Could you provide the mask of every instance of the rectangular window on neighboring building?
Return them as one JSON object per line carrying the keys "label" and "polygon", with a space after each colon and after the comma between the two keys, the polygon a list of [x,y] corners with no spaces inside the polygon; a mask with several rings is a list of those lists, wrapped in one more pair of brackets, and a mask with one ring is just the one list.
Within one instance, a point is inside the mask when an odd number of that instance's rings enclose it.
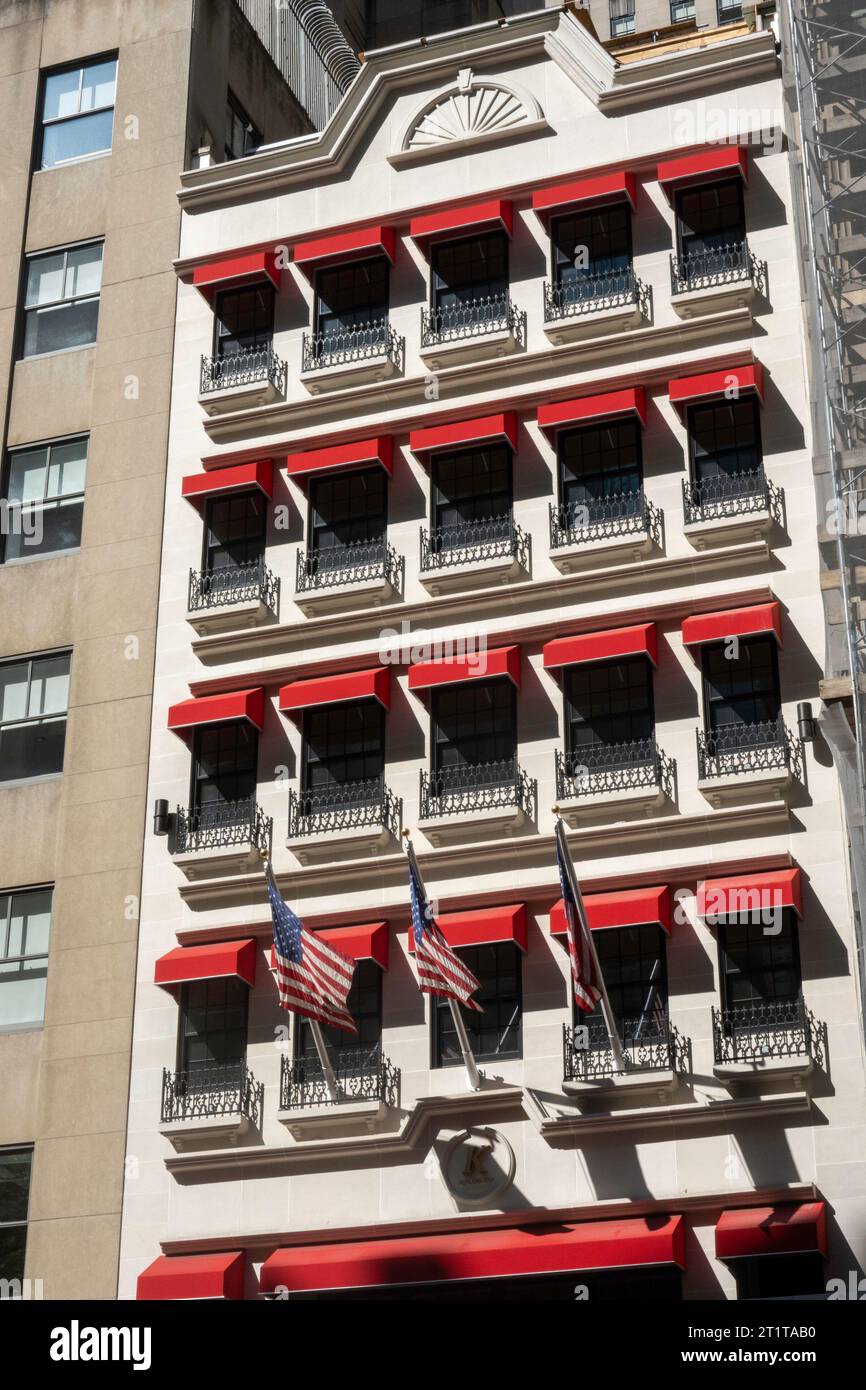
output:
{"label": "rectangular window on neighboring building", "polygon": [[671,23],[674,24],[695,19],[695,0],[671,0]]}
{"label": "rectangular window on neighboring building", "polygon": [[86,436],[10,451],[5,492],[7,504],[3,557],[7,561],[50,554],[79,547],[81,538],[88,445]]}
{"label": "rectangular window on neighboring building", "polygon": [[743,9],[742,0],[718,0],[718,21],[719,25],[737,22],[743,18]]}
{"label": "rectangular window on neighboring building", "polygon": [[66,731],[71,653],[62,652],[0,663],[0,784],[37,778],[62,773]]}
{"label": "rectangular window on neighboring building", "polygon": [[0,1149],[0,1278],[22,1280],[24,1275],[32,1152],[30,1148]]}
{"label": "rectangular window on neighboring building", "polygon": [[[459,957],[479,981],[480,987],[473,996],[485,1012],[462,1010],[473,1052],[479,1061],[515,1058],[521,1055],[522,990],[520,949],[513,941],[459,948]],[[460,1064],[462,1057],[448,1001],[433,998],[433,1048],[434,1066],[441,1067]]]}
{"label": "rectangular window on neighboring building", "polygon": [[116,86],[117,58],[107,58],[49,73],[43,78],[41,168],[48,168],[110,152],[111,148]]}
{"label": "rectangular window on neighboring building", "polygon": [[22,354],[25,358],[92,344],[96,340],[102,272],[103,242],[95,241],[28,256],[25,293],[24,334]]}
{"label": "rectangular window on neighboring building", "polygon": [[635,33],[635,0],[609,0],[610,33],[613,38]]}
{"label": "rectangular window on neighboring building", "polygon": [[230,161],[254,153],[262,142],[262,135],[233,94],[229,92],[227,98],[225,140],[225,158]]}
{"label": "rectangular window on neighboring building", "polygon": [[44,1013],[52,901],[52,891],[49,887],[0,893],[0,1030],[42,1024]]}

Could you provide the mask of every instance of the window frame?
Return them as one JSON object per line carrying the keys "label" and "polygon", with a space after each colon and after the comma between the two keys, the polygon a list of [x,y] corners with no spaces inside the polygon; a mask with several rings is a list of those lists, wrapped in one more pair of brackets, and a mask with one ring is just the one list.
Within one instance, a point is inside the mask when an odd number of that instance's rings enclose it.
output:
{"label": "window frame", "polygon": [[[562,211],[551,218],[549,233],[550,261],[550,280],[553,287],[561,292],[564,288],[562,272],[566,266],[573,265],[573,255],[570,263],[559,245],[558,234],[563,224],[569,221],[579,221],[581,217],[606,216],[615,211],[624,211],[625,221],[626,251],[627,263],[615,273],[623,273],[634,265],[633,226],[634,215],[630,203],[626,200],[609,203],[582,205]],[[588,279],[607,272],[593,271],[591,262],[586,272]],[[608,256],[619,254],[609,252]]]}
{"label": "window frame", "polygon": [[263,142],[263,133],[249,115],[231,88],[227,88],[226,97],[226,122],[230,112],[232,117],[245,126],[244,141],[245,146],[251,132],[255,134],[254,148],[249,150],[245,148],[241,154],[230,153],[227,138],[227,130],[224,130],[224,162],[229,162],[248,157],[256,152]]}
{"label": "window frame", "polygon": [[[64,656],[68,658],[67,681],[67,705],[63,714],[43,715],[5,720],[0,716],[0,774],[2,773],[2,737],[4,729],[23,725],[64,721],[64,763],[65,754],[66,728],[69,716],[69,684],[72,672],[72,648],[64,647],[57,650],[42,651],[3,659],[0,663],[0,673],[5,667],[28,663],[28,672],[25,704],[29,707],[30,695],[33,678],[33,663],[40,661],[52,661]],[[62,765],[60,771],[45,773],[38,773],[29,777],[4,780],[0,777],[0,791],[6,788],[38,782],[57,779],[63,776]]]}
{"label": "window frame", "polygon": [[[449,237],[434,241],[430,249],[429,306],[432,314],[447,312],[448,306],[443,310],[441,300],[443,295],[456,292],[454,286],[446,284],[438,268],[442,252],[475,242],[501,241],[504,252],[504,273],[502,277],[494,277],[504,279],[504,289],[496,294],[487,293],[482,295],[476,294],[466,303],[473,303],[480,299],[501,297],[504,301],[509,298],[511,285],[510,238],[503,228],[495,228],[484,232],[475,231],[456,237]],[[467,285],[477,286],[479,281],[466,281]]]}
{"label": "window frame", "polygon": [[503,489],[463,495],[461,501],[472,500],[477,497],[495,497],[499,495],[507,498],[507,507],[500,513],[472,520],[504,521],[513,519],[514,505],[514,454],[509,444],[485,445],[439,452],[433,456],[430,469],[429,512],[431,530],[435,532],[455,526],[471,526],[472,522],[446,523],[440,519],[440,509],[459,504],[443,495],[439,480],[442,464],[459,464],[460,460],[485,455],[490,456],[489,476],[500,466],[494,456],[501,453],[505,460],[506,483]]}
{"label": "window frame", "polygon": [[[610,927],[593,934],[594,944],[605,938],[620,943],[627,932],[643,933],[654,929],[658,932],[658,954],[656,958],[661,962],[661,981],[653,981],[650,975],[645,979],[641,976],[638,982],[647,992],[653,983],[663,1000],[665,1017],[669,1017],[670,1001],[670,986],[667,955],[668,934],[660,923],[644,923],[629,927]],[[579,1009],[574,998],[573,988],[569,987],[572,1026],[588,1025],[591,1020],[596,1023],[605,1021],[599,1002],[590,1014]],[[618,1013],[611,1002],[615,1020],[621,1031],[624,1021],[635,1017],[630,1013]],[[596,1040],[590,1039],[590,1046],[602,1049],[610,1045],[605,1031]],[[630,953],[627,958],[643,961],[651,957],[640,949]],[[621,981],[610,986],[615,996],[626,988]],[[620,967],[624,958],[621,948],[616,958]],[[611,964],[602,951],[599,955],[600,962]],[[601,964],[602,974],[605,967]],[[652,1016],[650,1011],[646,1017]]]}
{"label": "window frame", "polygon": [[[689,479],[693,486],[699,486],[714,477],[732,477],[741,475],[724,473],[718,466],[718,458],[723,451],[717,445],[715,453],[705,455],[714,460],[716,465],[716,473],[702,477],[698,476],[697,440],[694,422],[698,412],[708,410],[717,411],[728,409],[733,405],[751,407],[754,442],[753,446],[756,457],[754,470],[746,470],[748,475],[760,473],[764,463],[760,405],[756,396],[750,395],[733,402],[720,400],[695,403],[686,409],[686,425],[688,448]],[[713,432],[717,438],[719,426],[714,419]]]}
{"label": "window frame", "polygon": [[[71,157],[48,165],[44,164],[45,129],[66,124],[108,111],[116,112],[119,57],[118,51],[114,50],[88,59],[44,69],[40,75],[39,110],[39,134],[36,164],[36,171],[41,172],[55,168],[64,168],[77,163],[103,158],[111,154],[113,147],[113,121],[112,126],[112,140],[105,149]],[[78,70],[79,76],[79,104],[83,83],[83,75],[86,70],[111,61],[115,64],[113,100],[84,112],[80,109],[71,115],[46,118],[44,112],[48,79]]]}
{"label": "window frame", "polygon": [[[218,291],[214,299],[212,357],[220,361],[230,360],[241,352],[262,351],[272,347],[275,329],[276,295],[275,287],[268,280],[257,280],[252,283],[238,286],[228,286]],[[239,299],[244,296],[250,296],[258,293],[264,293],[266,301],[265,318],[269,320],[269,327],[259,328],[255,325],[249,334],[233,331],[219,332],[224,323],[222,306],[230,296]],[[230,342],[241,344],[242,338],[252,336],[256,340],[251,344],[245,344],[228,353],[224,352],[224,344]]]}
{"label": "window frame", "polygon": [[0,1266],[0,1278],[17,1278],[23,1280],[26,1263],[27,1242],[29,1231],[29,1206],[32,1189],[33,1163],[34,1148],[32,1144],[17,1144],[0,1147],[0,1159],[6,1156],[25,1155],[29,1158],[28,1169],[27,1194],[24,1215],[23,1219],[18,1219],[10,1221],[0,1219],[0,1233],[9,1230],[24,1230],[24,1257],[22,1261],[20,1274],[13,1275]]}
{"label": "window frame", "polygon": [[[649,658],[641,654],[604,661],[566,667],[563,688],[564,743],[567,759],[578,759],[583,748],[612,747],[618,744],[638,741],[642,742],[655,736],[656,725],[653,668]],[[638,668],[640,663],[645,668],[647,700],[645,710],[629,709],[608,718],[633,719],[639,715],[646,715],[649,720],[649,732],[637,738],[633,735],[626,739],[620,738],[604,740],[596,735],[595,721],[604,719],[604,714],[596,713],[579,721],[572,688],[579,676],[584,673],[591,674],[592,669],[604,669],[612,674],[608,682],[609,689],[614,670],[618,668]],[[585,744],[576,743],[573,736],[578,722],[592,728],[593,738]],[[627,696],[632,687],[626,679],[622,684]]]}
{"label": "window frame", "polygon": [[[191,751],[189,808],[196,815],[215,805],[228,805],[248,800],[255,803],[257,792],[259,743],[259,730],[243,719],[200,726],[194,730]],[[241,730],[247,731],[252,749],[251,768],[240,770],[253,772],[252,790],[248,797],[235,797],[230,800],[221,797],[208,801],[201,801],[200,788],[205,785],[217,785],[212,776],[198,775],[201,764],[201,742],[203,734],[221,732],[231,728],[237,736]],[[237,777],[239,764],[236,759],[233,776]],[[237,739],[234,747],[237,751]]]}
{"label": "window frame", "polygon": [[[47,883],[0,890],[0,899],[7,898],[7,910],[5,920],[0,915],[0,966],[11,964],[45,960],[44,977],[47,981],[50,953],[51,931],[53,923],[53,884]],[[52,896],[49,908],[49,938],[44,952],[11,956],[7,954],[15,900],[38,893],[48,893]],[[0,1010],[0,1034],[13,1032],[38,1031],[44,1027],[44,1000],[41,1018],[14,1023],[3,1023]],[[4,983],[16,979],[14,975],[6,975],[5,969],[0,976],[0,999]]]}
{"label": "window frame", "polygon": [[[523,1059],[523,1032],[524,1010],[523,963],[524,953],[515,941],[501,941],[455,948],[456,953],[471,971],[477,974],[472,953],[493,949],[497,954],[497,961],[503,948],[510,948],[515,954],[516,1001],[517,1011],[515,1051],[487,1053],[474,1043],[474,1023],[485,1015],[463,1009],[459,1002],[456,1006],[461,1012],[476,1059],[480,1062],[519,1061]],[[450,1002],[437,996],[430,996],[430,1069],[436,1071],[462,1065],[462,1058],[458,1056],[449,1061],[442,1061],[442,1018],[450,1016]],[[497,963],[496,977],[497,981],[506,973]]]}
{"label": "window frame", "polygon": [[[443,737],[439,714],[441,699],[450,695],[460,696],[471,694],[477,698],[482,689],[493,687],[504,688],[509,692],[510,730],[513,741],[513,752],[505,757],[489,760],[494,764],[511,760],[516,767],[519,747],[517,720],[517,689],[507,677],[491,677],[471,680],[432,688],[430,705],[430,755],[429,762],[431,777],[435,781],[454,767],[485,766],[477,761],[443,765],[440,760],[441,748],[454,746],[454,740]],[[476,742],[486,736],[477,732],[478,714],[477,708],[473,713],[476,730],[473,736]],[[488,737],[498,740],[502,735],[500,729],[494,729]]]}
{"label": "window frame", "polygon": [[[325,785],[336,792],[338,788],[353,785],[358,781],[365,782],[384,781],[386,760],[386,727],[385,710],[377,700],[366,700],[322,706],[320,710],[305,709],[303,713],[301,765],[299,786],[301,798],[321,795]],[[321,788],[311,787],[309,775],[312,766],[325,767],[330,771],[332,761],[348,758],[346,740],[342,745],[342,751],[336,750],[327,757],[318,756],[311,758],[310,720],[313,714],[320,713],[330,717],[341,711],[345,718],[346,710],[363,708],[368,711],[378,712],[379,747],[378,754],[382,769],[375,777],[351,778],[339,783],[333,778]],[[366,761],[369,755],[365,747],[358,756]],[[330,732],[327,737],[330,744],[332,736]]]}
{"label": "window frame", "polygon": [[[25,353],[28,316],[49,310],[91,302],[101,303],[102,278],[104,266],[105,236],[88,238],[80,242],[69,243],[25,254],[23,264],[23,280],[21,298],[21,326],[18,344],[17,360],[26,361],[93,348],[97,341],[99,321],[98,309],[93,340],[60,348],[51,348],[41,352]],[[95,293],[91,292],[60,298],[27,307],[27,289],[30,265],[42,259],[64,254],[63,277],[65,283],[68,267],[68,256],[70,252],[80,250],[88,246],[99,246],[102,253],[99,258],[100,272],[99,290]]]}
{"label": "window frame", "polygon": [[[345,333],[359,332],[372,326],[384,329],[389,320],[391,295],[391,263],[383,251],[371,256],[362,256],[319,267],[314,274],[314,305],[313,338],[327,340]],[[350,270],[354,272],[374,265],[381,265],[384,269],[384,299],[380,307],[351,304],[348,308],[334,310],[326,305],[322,295],[321,284],[324,276]],[[339,319],[345,314],[354,314],[359,307],[367,310],[367,318],[354,323],[352,327],[342,327],[329,330],[322,326],[323,318]],[[357,290],[357,286],[353,286],[353,297]]]}
{"label": "window frame", "polygon": [[[376,961],[368,957],[355,960],[355,970],[347,1001],[347,1008],[357,1023],[366,1018],[378,1021],[378,1034],[376,1044],[365,1044],[358,1041],[356,1035],[322,1025],[323,1037],[339,1070],[341,1053],[368,1053],[371,1065],[375,1056],[377,1065],[382,1056],[383,1014],[383,969]],[[309,1026],[310,1020],[300,1015],[296,1015],[292,1041],[292,1060],[318,1064],[318,1056]],[[365,1014],[359,1008],[355,997],[372,988],[376,994],[376,1009]],[[362,981],[362,971],[368,978]]]}
{"label": "window frame", "polygon": [[[80,500],[83,527],[83,507],[85,502],[90,435],[88,431],[15,446],[7,448],[3,463],[2,476],[2,499],[8,508],[10,504],[9,493],[14,461],[17,456],[46,450],[45,485],[46,489],[51,466],[51,452],[53,448],[72,444],[81,441],[85,443],[85,480],[80,492],[61,494],[54,498],[47,498],[43,495],[42,501],[18,505],[22,512],[49,508],[58,510],[61,505]],[[9,557],[7,553],[8,533],[0,534],[0,565],[29,562],[77,553],[81,547],[81,536],[77,545],[48,551]]]}
{"label": "window frame", "polygon": [[[701,680],[704,732],[709,735],[716,734],[719,730],[731,727],[749,727],[760,723],[773,722],[769,720],[754,720],[749,723],[732,721],[727,725],[714,723],[711,714],[711,709],[729,703],[728,697],[712,697],[710,691],[710,679],[707,669],[709,656],[712,652],[725,649],[726,640],[703,644],[701,650]],[[774,719],[782,718],[782,702],[778,647],[771,635],[756,635],[751,637],[741,637],[737,639],[742,647],[750,647],[762,642],[768,645],[770,652],[770,662],[774,685],[773,691],[778,708]],[[751,699],[756,699],[753,685]]]}
{"label": "window frame", "polygon": [[[239,1062],[227,1064],[214,1062],[209,1065],[216,1067],[223,1065],[237,1065],[242,1071],[246,1069],[249,1044],[249,1007],[251,988],[235,976],[209,979],[201,981],[187,981],[182,984],[178,1002],[178,1018],[176,1048],[176,1072],[189,1074],[188,1042],[190,1037],[199,1036],[188,1033],[186,1028],[190,1010],[189,1000],[191,987],[202,984],[207,988],[218,985],[226,986],[231,979],[236,982],[243,1010],[243,1022],[241,1030],[243,1034],[243,1043],[242,1056]],[[218,1008],[206,1002],[205,1009]],[[204,1036],[208,1038],[212,1034],[207,1031]],[[224,1010],[226,1006],[224,1001],[221,1006]]]}
{"label": "window frame", "polygon": [[[762,934],[763,941],[756,944],[770,947],[781,938],[782,933],[769,934],[763,922],[750,922],[747,914],[719,922],[717,929],[717,956],[720,1006],[723,1013],[739,1008],[750,1008],[750,1002],[732,1002],[729,992],[729,978],[744,974],[740,969],[732,970],[727,967],[729,959],[727,937],[729,925]],[[797,981],[797,986],[791,997],[783,997],[776,994],[770,1000],[758,996],[752,1001],[756,1007],[775,1003],[790,1004],[800,999],[803,992],[803,979],[798,920],[794,911],[786,908],[782,910],[782,923],[790,940],[791,954],[790,969]],[[746,978],[760,969],[763,973],[775,976],[776,967],[771,964],[765,967],[753,966]],[[782,1022],[781,1027],[788,1026]]]}
{"label": "window frame", "polygon": [[[267,542],[268,519],[267,500],[259,490],[250,488],[235,493],[219,494],[207,499],[204,510],[201,567],[202,574],[210,576],[225,571],[234,570],[257,561],[264,560]],[[261,505],[261,528],[260,535],[247,531],[242,538],[236,537],[211,544],[211,537],[214,533],[211,519],[215,508],[242,501],[257,502]],[[241,540],[246,548],[261,540],[260,552],[254,558],[218,567],[211,564],[212,557],[218,553],[227,551],[227,547],[232,543],[240,544]],[[253,508],[247,508],[247,522],[253,514]]]}
{"label": "window frame", "polygon": [[724,187],[736,188],[739,225],[742,231],[741,241],[745,240],[747,233],[743,180],[738,177],[723,177],[695,183],[685,183],[674,191],[675,224],[677,255],[680,260],[688,260],[688,241],[705,234],[690,231],[684,222],[682,212],[683,199],[691,194],[702,193]]}
{"label": "window frame", "polygon": [[[599,495],[585,505],[600,504],[609,496],[633,496],[639,500],[644,490],[644,467],[642,430],[637,420],[622,419],[594,422],[574,428],[558,431],[556,446],[556,465],[559,508],[569,508],[573,505],[583,505],[568,500],[568,489],[580,486],[580,478],[566,479],[566,450],[571,440],[588,440],[591,434],[602,435],[602,445],[598,452],[599,464],[595,471],[586,470],[584,478],[604,478],[608,471],[611,475],[617,470],[622,477],[627,471],[621,460],[622,454],[634,444],[636,451],[635,471],[637,478],[637,486],[633,492],[608,494],[601,490]],[[617,442],[612,448],[604,446],[603,436],[607,433],[615,435]],[[617,469],[605,469],[605,460],[617,460]],[[629,430],[633,431],[633,441],[624,441],[624,434]],[[579,449],[580,456],[583,463],[583,449]],[[585,480],[583,484],[585,491],[587,486]]]}
{"label": "window frame", "polygon": [[[387,539],[389,504],[388,474],[378,464],[373,466],[322,474],[319,478],[311,477],[308,490],[306,534],[306,552],[308,556],[324,557],[335,552],[342,555],[347,546],[355,543],[367,545],[385,544]],[[346,521],[316,524],[315,517],[320,514],[317,508],[317,498],[321,490],[343,479],[378,476],[382,478],[382,512],[367,511],[356,515],[347,508],[347,520],[351,522],[363,520],[367,524],[365,528],[368,532],[375,528],[369,524],[381,520],[381,532],[372,539],[355,542],[343,542],[339,546],[321,547],[316,543],[316,538],[326,530],[334,530]]]}

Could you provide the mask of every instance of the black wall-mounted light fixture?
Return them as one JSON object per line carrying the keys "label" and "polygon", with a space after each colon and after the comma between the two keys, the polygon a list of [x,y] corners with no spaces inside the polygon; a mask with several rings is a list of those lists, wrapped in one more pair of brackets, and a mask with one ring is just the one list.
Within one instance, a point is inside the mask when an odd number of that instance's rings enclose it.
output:
{"label": "black wall-mounted light fixture", "polygon": [[797,717],[799,737],[803,743],[814,742],[816,735],[816,721],[813,715],[811,702],[799,702],[797,708]]}
{"label": "black wall-mounted light fixture", "polygon": [[175,816],[169,812],[169,804],[167,799],[157,799],[154,804],[153,833],[158,836],[168,836],[174,829]]}

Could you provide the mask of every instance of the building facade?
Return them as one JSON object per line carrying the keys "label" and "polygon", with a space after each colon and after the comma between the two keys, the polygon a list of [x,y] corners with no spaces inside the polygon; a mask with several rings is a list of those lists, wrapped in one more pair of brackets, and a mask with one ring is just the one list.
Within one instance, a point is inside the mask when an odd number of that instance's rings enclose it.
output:
{"label": "building facade", "polygon": [[[778,55],[771,31],[751,30],[619,64],[569,11],[548,10],[371,56],[325,132],[182,176],[178,297],[148,785],[155,821],[145,840],[119,1286],[121,1298],[392,1297],[817,1297],[862,1269],[866,1252],[866,1097],[844,819],[836,768],[814,726],[825,643],[803,322]],[[301,919],[357,962],[350,1001],[359,1034],[330,1038],[339,1093],[330,1094],[307,1026],[278,1010],[262,856]],[[404,831],[409,832],[442,931],[479,979],[483,1013],[465,1015],[484,1080],[470,1089],[448,1009],[419,993],[414,972]],[[626,1062],[617,1068],[602,1021],[573,1010],[554,842],[555,813],[564,818]]]}

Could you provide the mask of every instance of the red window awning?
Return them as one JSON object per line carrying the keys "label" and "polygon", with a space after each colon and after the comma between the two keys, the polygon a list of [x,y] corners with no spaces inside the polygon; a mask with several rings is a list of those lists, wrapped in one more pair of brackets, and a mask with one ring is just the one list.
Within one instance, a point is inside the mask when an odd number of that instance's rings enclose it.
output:
{"label": "red window awning", "polygon": [[532,209],[544,219],[578,205],[628,201],[633,211],[636,204],[636,179],[634,173],[624,170],[616,170],[559,183],[536,190],[532,196]]}
{"label": "red window awning", "polygon": [[657,178],[670,202],[674,189],[685,185],[713,181],[730,176],[740,177],[744,183],[748,182],[747,150],[743,146],[732,144],[722,144],[712,146],[695,153],[660,162],[657,168]]}
{"label": "red window awning", "polygon": [[719,399],[736,399],[754,394],[762,405],[764,400],[764,384],[763,367],[759,362],[670,380],[668,384],[669,398],[681,415],[686,407],[704,401]]}
{"label": "red window awning", "polygon": [[241,720],[246,720],[261,732],[263,728],[265,704],[264,688],[250,689],[185,700],[169,707],[167,729],[182,735],[197,728],[213,724]]}
{"label": "red window awning", "polygon": [[691,647],[738,637],[745,637],[772,634],[780,646],[782,645],[781,612],[780,602],[774,600],[768,603],[691,616],[682,622],[682,636],[684,645]]}
{"label": "red window awning", "polygon": [[214,496],[255,488],[269,500],[273,494],[273,462],[269,457],[219,468],[214,468],[184,477],[182,481],[182,496],[196,506]]}
{"label": "red window awning", "polygon": [[823,1201],[732,1209],[721,1212],[715,1231],[716,1258],[724,1260],[770,1255],[805,1253],[818,1253],[827,1257],[827,1230],[826,1207]]}
{"label": "red window awning", "polygon": [[459,206],[420,215],[412,219],[410,225],[410,234],[413,239],[424,244],[435,238],[476,232],[480,234],[502,229],[511,237],[513,226],[513,209],[509,200],[490,199],[481,202]]}
{"label": "red window awning", "polygon": [[[388,970],[389,960],[389,932],[387,922],[374,922],[351,926],[322,929],[314,929],[316,937],[325,941],[341,954],[354,961],[373,960],[384,970]],[[274,969],[276,965],[274,948],[271,947],[271,965]]]}
{"label": "red window awning", "polygon": [[287,454],[285,468],[289,477],[302,478],[325,471],[334,472],[365,464],[379,464],[390,477],[393,472],[393,437],[381,436],[323,448]]}
{"label": "red window awning", "polygon": [[[512,941],[525,953],[527,946],[527,924],[525,904],[511,905],[440,914],[435,919],[449,945],[455,948]],[[411,955],[415,952],[414,932],[410,925],[408,932],[408,948]]]}
{"label": "red window awning", "polygon": [[543,664],[545,669],[554,670],[572,665],[614,660],[641,654],[647,656],[653,665],[657,665],[657,636],[655,623],[646,623],[554,639],[543,646]]}
{"label": "red window awning", "polygon": [[488,446],[501,443],[507,443],[513,451],[517,450],[517,419],[514,411],[417,429],[410,432],[410,449],[417,455],[423,456],[436,451],[465,449],[473,446]]}
{"label": "red window awning", "polygon": [[290,1292],[406,1285],[611,1268],[675,1265],[685,1269],[685,1228],[682,1216],[659,1216],[578,1223],[536,1224],[517,1227],[278,1248],[262,1265],[260,1287],[263,1294],[286,1288]]}
{"label": "red window awning", "polygon": [[384,254],[393,265],[396,257],[396,233],[393,227],[378,224],[371,226],[348,229],[344,231],[302,241],[293,247],[293,258],[295,263],[310,279],[318,268],[344,261]]}
{"label": "red window awning", "polygon": [[298,713],[315,706],[328,705],[372,699],[377,700],[386,710],[390,708],[391,678],[390,667],[379,667],[367,670],[347,672],[291,682],[280,689],[279,698],[279,710],[290,713]]}
{"label": "red window awning", "polygon": [[137,1300],[233,1299],[242,1300],[244,1296],[244,1268],[245,1258],[243,1252],[228,1252],[215,1254],[183,1256],[159,1256],[139,1275],[137,1286]]}
{"label": "red window awning", "polygon": [[[667,885],[635,888],[582,895],[590,928],[592,931],[659,924],[669,934],[672,922],[670,889]],[[566,920],[563,900],[559,899],[552,907],[550,917],[550,934],[555,937],[566,936]]]}
{"label": "red window awning", "polygon": [[791,908],[799,917],[803,916],[801,871],[797,866],[783,869],[716,879],[706,879],[697,884],[697,913],[700,918],[711,925],[732,918],[748,917],[758,921],[771,918],[775,912]]}
{"label": "red window awning", "polygon": [[519,646],[514,645],[497,649],[477,651],[471,656],[419,662],[408,668],[408,689],[416,691],[478,679],[487,680],[502,677],[508,678],[518,690],[521,682],[521,659]]}
{"label": "red window awning", "polygon": [[257,952],[255,939],[210,943],[197,946],[178,946],[155,961],[154,983],[164,988],[171,988],[184,982],[237,977],[253,988],[255,981]]}
{"label": "red window awning", "polygon": [[645,389],[639,386],[542,405],[538,407],[536,419],[540,428],[549,435],[554,435],[559,429],[587,425],[600,420],[627,417],[637,418],[642,426],[646,426],[647,410]]}
{"label": "red window awning", "polygon": [[194,267],[192,283],[210,302],[217,291],[226,288],[233,288],[266,280],[279,290],[281,281],[281,271],[277,264],[277,254],[271,250],[260,250],[239,253]]}

